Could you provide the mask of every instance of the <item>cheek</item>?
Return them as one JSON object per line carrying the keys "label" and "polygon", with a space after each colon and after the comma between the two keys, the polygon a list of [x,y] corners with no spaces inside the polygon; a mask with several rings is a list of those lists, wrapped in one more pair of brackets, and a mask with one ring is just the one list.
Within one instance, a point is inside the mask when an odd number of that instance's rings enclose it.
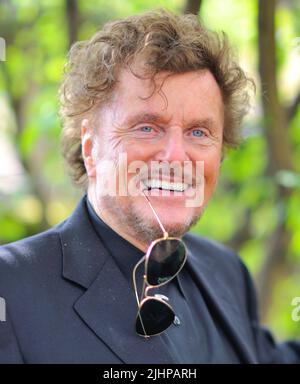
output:
{"label": "cheek", "polygon": [[219,153],[215,153],[202,159],[204,162],[204,175],[206,183],[210,186],[214,186],[214,185],[217,181],[219,175],[221,158],[221,154]]}
{"label": "cheek", "polygon": [[119,154],[121,152],[126,153],[128,165],[132,162],[138,161],[137,162],[141,161],[147,164],[149,163],[149,161],[153,160],[155,155],[155,148],[154,150],[152,146],[150,149],[147,145],[140,145],[135,142],[129,143],[131,142],[129,142],[119,147],[121,148],[118,149]]}

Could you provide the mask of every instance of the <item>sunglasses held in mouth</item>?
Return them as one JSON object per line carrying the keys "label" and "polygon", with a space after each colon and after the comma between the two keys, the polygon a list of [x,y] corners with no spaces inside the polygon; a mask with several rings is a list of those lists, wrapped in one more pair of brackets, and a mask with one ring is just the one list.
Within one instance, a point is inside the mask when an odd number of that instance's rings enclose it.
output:
{"label": "sunglasses held in mouth", "polygon": [[[165,331],[174,321],[175,314],[171,306],[162,298],[158,296],[152,296],[148,294],[150,289],[159,287],[171,281],[180,271],[186,262],[187,254],[185,245],[180,238],[169,237],[147,196],[142,192],[154,214],[163,232],[163,237],[156,240],[151,243],[145,255],[135,266],[133,272],[133,283],[138,306],[138,311],[136,321],[136,331],[140,336],[147,337],[157,335]],[[136,280],[136,270],[144,262],[143,289],[140,300],[138,295]]]}

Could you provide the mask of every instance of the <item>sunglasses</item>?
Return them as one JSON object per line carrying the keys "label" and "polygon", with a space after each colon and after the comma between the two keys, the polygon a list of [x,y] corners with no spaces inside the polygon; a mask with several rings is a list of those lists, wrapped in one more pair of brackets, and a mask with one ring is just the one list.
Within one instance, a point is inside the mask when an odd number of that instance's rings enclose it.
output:
{"label": "sunglasses", "polygon": [[[148,294],[150,289],[162,286],[170,282],[180,271],[183,267],[186,261],[187,253],[185,245],[180,238],[169,237],[147,196],[142,191],[160,226],[163,233],[163,237],[156,240],[151,243],[145,255],[135,266],[133,272],[133,283],[138,306],[138,311],[135,325],[137,334],[146,338],[161,334],[174,322],[175,314],[171,306],[166,302],[167,298],[162,295],[158,295],[152,296]],[[136,281],[136,274],[137,268],[144,262],[143,289],[139,300]]]}

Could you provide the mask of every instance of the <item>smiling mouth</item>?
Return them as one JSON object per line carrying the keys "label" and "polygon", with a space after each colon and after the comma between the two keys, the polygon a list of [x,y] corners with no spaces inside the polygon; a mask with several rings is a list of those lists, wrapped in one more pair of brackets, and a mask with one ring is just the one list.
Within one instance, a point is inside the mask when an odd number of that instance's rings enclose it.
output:
{"label": "smiling mouth", "polygon": [[146,180],[142,180],[141,183],[143,190],[147,190],[149,191],[153,189],[154,189],[177,192],[184,192],[192,185],[186,184],[188,183],[174,182],[170,182],[162,180],[156,179],[148,179]]}

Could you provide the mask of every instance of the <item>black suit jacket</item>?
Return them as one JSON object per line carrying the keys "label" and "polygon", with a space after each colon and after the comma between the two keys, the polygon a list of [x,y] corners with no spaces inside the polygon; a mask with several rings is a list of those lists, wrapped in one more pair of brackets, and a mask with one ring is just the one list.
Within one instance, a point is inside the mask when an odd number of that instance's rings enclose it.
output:
{"label": "black suit jacket", "polygon": [[[0,363],[163,363],[170,362],[170,355],[158,336],[148,341],[135,334],[134,325],[137,307],[131,283],[126,280],[113,260],[109,255],[91,225],[83,199],[70,218],[58,226],[36,236],[0,247],[0,297],[4,298],[6,303],[6,321],[0,323]],[[275,344],[269,332],[259,326],[256,311],[256,300],[251,280],[245,267],[234,253],[222,246],[191,234],[185,234],[184,239],[188,249],[188,263],[212,315],[219,319],[243,362],[247,363],[264,362],[300,362],[300,342],[292,342],[279,345]]]}

